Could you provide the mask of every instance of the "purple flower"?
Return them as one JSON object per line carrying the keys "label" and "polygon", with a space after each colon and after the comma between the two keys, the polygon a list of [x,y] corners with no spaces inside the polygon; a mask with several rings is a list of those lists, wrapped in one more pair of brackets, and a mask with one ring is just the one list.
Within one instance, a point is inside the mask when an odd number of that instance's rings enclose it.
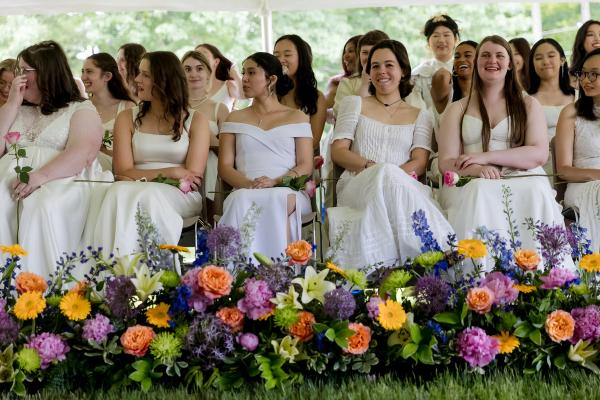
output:
{"label": "purple flower", "polygon": [[562,260],[565,255],[571,255],[572,249],[568,239],[569,232],[564,227],[557,225],[552,226],[539,222],[536,225],[537,232],[536,237],[540,244],[542,249],[541,252],[546,264],[554,266],[562,265]]}
{"label": "purple flower", "polygon": [[549,274],[540,278],[544,283],[540,287],[544,289],[551,289],[560,288],[567,284],[571,283],[579,278],[576,273],[565,268],[555,267],[550,270]]}
{"label": "purple flower", "polygon": [[345,320],[350,318],[354,314],[356,307],[356,302],[353,295],[348,291],[341,288],[337,288],[325,294],[324,299],[324,313],[331,318],[338,320]]}
{"label": "purple flower", "polygon": [[252,352],[257,348],[259,341],[259,339],[255,334],[251,333],[243,333],[237,337],[237,341],[239,345],[240,345],[246,350]]}
{"label": "purple flower", "polygon": [[383,302],[383,300],[379,297],[375,296],[370,298],[366,305],[367,311],[368,311],[368,315],[371,319],[375,319],[378,318],[379,314],[379,304]]}
{"label": "purple flower", "polygon": [[492,272],[487,275],[481,285],[486,287],[494,293],[494,305],[505,305],[514,302],[517,298],[519,292],[513,287],[514,283],[512,279],[500,272]]}
{"label": "purple flower", "polygon": [[270,299],[274,297],[273,294],[268,285],[265,281],[264,281],[251,278],[246,281],[244,288],[246,296],[238,301],[237,305],[240,310],[245,313],[247,317],[253,320],[256,320],[273,310],[274,304],[270,302]]}
{"label": "purple flower", "polygon": [[41,368],[46,369],[53,361],[62,361],[66,359],[66,354],[70,349],[65,340],[61,336],[51,333],[45,332],[38,335],[30,337],[29,341],[25,346],[36,350],[41,358]]}
{"label": "purple flower", "polygon": [[473,367],[484,367],[494,360],[499,351],[499,343],[497,339],[487,335],[483,329],[476,327],[471,327],[464,330],[458,335],[457,346],[459,355]]}
{"label": "purple flower", "polygon": [[294,270],[287,265],[280,262],[276,262],[269,266],[260,265],[256,270],[256,274],[255,275],[256,279],[262,280],[266,282],[273,293],[283,292],[283,293],[287,292],[294,275]]}
{"label": "purple flower", "polygon": [[[4,311],[4,307],[1,308],[0,315],[0,344],[3,348],[15,342],[18,336],[18,326],[16,322],[11,318],[9,314]],[[3,300],[4,304],[7,303]]]}
{"label": "purple flower", "polygon": [[418,279],[415,286],[416,305],[418,309],[428,317],[443,311],[445,310],[451,293],[451,288],[447,283],[438,277],[433,275],[426,275]]}
{"label": "purple flower", "polygon": [[239,255],[239,250],[241,247],[241,239],[240,232],[234,227],[224,225],[222,226],[218,226],[210,231],[207,238],[207,246],[211,254],[213,254],[215,258],[226,259]]}
{"label": "purple flower", "polygon": [[202,368],[209,370],[213,369],[218,364],[224,361],[226,357],[234,351],[235,345],[235,338],[230,328],[226,325],[217,317],[211,314],[207,314],[202,316],[197,316],[193,321],[186,336],[184,347],[189,353],[190,359],[201,361]]}
{"label": "purple flower", "polygon": [[91,340],[100,343],[107,339],[108,335],[116,330],[110,322],[109,318],[101,314],[97,314],[93,319],[87,319],[84,323],[82,337],[86,340]]}
{"label": "purple flower", "polygon": [[425,212],[421,208],[412,214],[412,227],[415,235],[419,237],[421,241],[421,252],[437,251],[441,251],[441,247],[435,238],[429,226]]}
{"label": "purple flower", "polygon": [[193,292],[198,289],[198,274],[201,270],[203,268],[199,267],[196,267],[186,272],[182,278],[182,283],[190,288]]}
{"label": "purple flower", "polygon": [[112,314],[118,318],[125,319],[129,319],[137,315],[138,311],[137,309],[132,309],[130,305],[131,298],[136,294],[136,290],[135,286],[129,277],[123,276],[118,276],[109,280],[106,286],[106,301]]}
{"label": "purple flower", "polygon": [[580,340],[588,340],[595,341],[600,338],[600,307],[595,305],[591,305],[584,308],[576,308],[571,311],[571,315],[575,321],[575,328],[573,337],[570,339],[571,343],[575,344]]}
{"label": "purple flower", "polygon": [[205,312],[206,308],[213,303],[213,300],[209,299],[204,295],[202,293],[198,285],[198,275],[202,268],[201,267],[197,267],[192,269],[185,273],[182,279],[182,283],[186,286],[191,290],[191,295],[188,296],[187,301],[188,306],[194,310],[199,313]]}

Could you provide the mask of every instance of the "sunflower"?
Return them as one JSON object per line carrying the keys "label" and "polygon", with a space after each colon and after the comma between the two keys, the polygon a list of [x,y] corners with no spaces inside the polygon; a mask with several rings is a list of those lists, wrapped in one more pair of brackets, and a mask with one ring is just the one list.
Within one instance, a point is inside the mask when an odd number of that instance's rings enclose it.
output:
{"label": "sunflower", "polygon": [[27,292],[20,295],[17,300],[15,304],[13,312],[18,319],[23,320],[34,319],[44,310],[46,306],[46,302],[42,295],[42,293],[37,291],[32,292]]}
{"label": "sunflower", "polygon": [[379,304],[379,313],[378,320],[382,327],[387,330],[397,330],[401,328],[404,324],[407,318],[406,313],[401,304],[393,300],[389,299]]}
{"label": "sunflower", "polygon": [[600,270],[600,256],[599,252],[594,254],[590,254],[586,255],[581,259],[580,264],[579,264],[581,268],[588,272],[599,272]]}
{"label": "sunflower", "polygon": [[89,301],[84,297],[77,292],[69,292],[63,296],[60,302],[59,307],[62,312],[68,319],[77,321],[85,319],[90,314],[91,310],[91,305]]}
{"label": "sunflower", "polygon": [[330,261],[327,261],[325,267],[326,265],[326,268],[338,274],[343,277],[346,277],[346,272],[341,268],[337,266],[337,265]]}
{"label": "sunflower", "polygon": [[511,353],[514,349],[518,348],[520,344],[519,339],[515,336],[511,335],[508,331],[501,331],[499,335],[492,336],[499,341],[499,352],[502,354],[506,354]]}
{"label": "sunflower", "polygon": [[535,286],[522,284],[513,284],[513,288],[517,290],[522,293],[526,293],[525,294],[534,292],[538,289]]}
{"label": "sunflower", "polygon": [[174,252],[179,252],[179,253],[183,252],[185,253],[189,253],[190,251],[187,247],[175,245],[166,244],[162,244],[158,247],[162,250],[166,250]]}
{"label": "sunflower", "polygon": [[169,326],[170,317],[168,313],[169,308],[169,304],[162,302],[157,305],[151,308],[146,311],[146,315],[148,323],[160,328],[168,328]]}
{"label": "sunflower", "polygon": [[458,253],[462,255],[467,258],[481,258],[487,256],[487,249],[485,245],[482,241],[473,239],[469,239],[465,240],[460,240],[458,243]]}
{"label": "sunflower", "polygon": [[0,246],[0,252],[5,253],[7,253],[14,257],[17,256],[27,256],[28,252],[22,248],[19,244],[14,244],[16,245],[8,246]]}

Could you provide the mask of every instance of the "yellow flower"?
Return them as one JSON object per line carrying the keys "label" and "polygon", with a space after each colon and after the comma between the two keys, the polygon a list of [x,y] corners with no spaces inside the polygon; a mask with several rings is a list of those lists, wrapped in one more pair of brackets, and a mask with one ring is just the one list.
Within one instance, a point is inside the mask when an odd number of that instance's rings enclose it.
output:
{"label": "yellow flower", "polygon": [[169,305],[163,302],[162,302],[157,305],[151,308],[146,311],[146,315],[148,323],[160,328],[169,328],[169,323],[170,317],[168,313]]}
{"label": "yellow flower", "polygon": [[511,353],[514,349],[518,348],[520,344],[519,339],[515,336],[511,335],[508,331],[501,331],[499,335],[492,336],[499,341],[500,346],[499,347],[499,352],[502,354],[506,354]]}
{"label": "yellow flower", "polygon": [[258,318],[259,321],[263,321],[267,320],[275,314],[275,309],[272,310],[266,313]]}
{"label": "yellow flower", "polygon": [[588,272],[599,272],[600,270],[600,256],[599,252],[594,254],[585,255],[581,260],[579,264],[581,268]]}
{"label": "yellow flower", "polygon": [[327,261],[326,264],[326,268],[338,274],[343,277],[346,277],[346,274],[344,270],[332,262],[331,261]]}
{"label": "yellow flower", "polygon": [[526,293],[525,294],[534,292],[538,289],[535,286],[522,284],[513,284],[513,288],[517,290],[522,293]]}
{"label": "yellow flower", "polygon": [[63,296],[60,302],[59,306],[61,311],[68,319],[77,321],[85,319],[90,314],[91,310],[91,305],[89,301],[84,297],[77,292],[69,292]]}
{"label": "yellow flower", "polygon": [[14,257],[17,256],[26,256],[28,255],[27,251],[22,248],[19,244],[14,244],[16,245],[8,246],[0,246],[0,252],[7,253]]}
{"label": "yellow flower", "polygon": [[390,299],[386,300],[387,301],[379,303],[379,313],[378,320],[382,327],[387,330],[397,330],[401,328],[404,324],[407,317],[405,311],[400,303]]}
{"label": "yellow flower", "polygon": [[487,256],[487,249],[485,245],[482,241],[473,239],[466,240],[460,240],[458,244],[458,253],[462,255],[467,258],[481,258]]}
{"label": "yellow flower", "polygon": [[16,317],[21,320],[35,319],[46,307],[46,302],[41,293],[36,291],[34,292],[27,292],[22,294],[18,298],[16,302],[13,310]]}
{"label": "yellow flower", "polygon": [[162,250],[167,250],[175,252],[182,252],[189,253],[190,251],[187,247],[175,245],[166,244],[162,244],[158,247]]}

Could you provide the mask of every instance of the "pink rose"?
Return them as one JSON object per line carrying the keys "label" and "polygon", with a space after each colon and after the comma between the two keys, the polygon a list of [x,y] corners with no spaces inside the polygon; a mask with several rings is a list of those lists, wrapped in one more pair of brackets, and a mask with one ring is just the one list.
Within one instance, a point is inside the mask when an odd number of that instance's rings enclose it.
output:
{"label": "pink rose", "polygon": [[318,170],[319,169],[323,166],[324,162],[324,158],[321,156],[315,156],[314,159],[314,169]]}
{"label": "pink rose", "polygon": [[182,192],[187,194],[188,193],[192,191],[192,179],[190,178],[184,177],[186,178],[181,178],[179,182],[179,188]]}
{"label": "pink rose", "polygon": [[415,171],[410,171],[412,172],[408,173],[408,175],[416,180],[418,180],[418,177]]}
{"label": "pink rose", "polygon": [[312,180],[307,180],[305,183],[305,189],[304,189],[307,195],[312,198],[315,195],[316,191],[316,185],[314,181],[315,180],[310,179]]}
{"label": "pink rose", "polygon": [[10,132],[8,132],[4,135],[4,139],[8,144],[13,145],[19,142],[21,138],[21,136],[20,132],[14,131]]}
{"label": "pink rose", "polygon": [[452,171],[445,171],[443,175],[443,185],[451,187],[456,185],[459,181],[460,177],[456,172]]}

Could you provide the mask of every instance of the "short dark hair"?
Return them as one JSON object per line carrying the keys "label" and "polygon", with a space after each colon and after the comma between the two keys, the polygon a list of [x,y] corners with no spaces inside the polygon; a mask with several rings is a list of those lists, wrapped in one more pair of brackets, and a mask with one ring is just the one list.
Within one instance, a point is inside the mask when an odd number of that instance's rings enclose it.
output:
{"label": "short dark hair", "polygon": [[141,44],[133,43],[128,43],[123,45],[118,49],[123,50],[123,55],[126,62],[127,80],[126,84],[133,84],[134,80],[139,73],[139,64],[143,56],[146,52],[146,50]]}
{"label": "short dark hair", "polygon": [[457,23],[449,16],[445,14],[441,14],[432,17],[428,20],[426,22],[423,29],[423,34],[428,40],[438,26],[443,26],[451,30],[455,37],[458,38],[460,37],[459,30]]}
{"label": "short dark hair", "polygon": [[[592,97],[586,95],[579,82],[579,96],[575,104],[576,112],[577,116],[580,116],[590,121],[594,121],[598,120],[598,116],[596,114],[594,110],[595,105]],[[594,49],[594,50],[586,54],[582,59],[580,63],[581,66],[579,70],[581,69],[587,60],[592,57],[600,55],[600,49]]]}
{"label": "short dark hair", "polygon": [[222,81],[233,80],[230,74],[230,70],[234,63],[227,58],[226,58],[219,49],[215,45],[204,43],[196,46],[196,50],[199,47],[203,47],[209,51],[215,59],[219,59],[220,61],[216,68],[215,73],[215,78]]}
{"label": "short dark hair", "polygon": [[265,77],[276,76],[277,78],[275,90],[278,97],[284,96],[294,87],[294,83],[288,76],[284,74],[282,66],[279,60],[272,54],[264,52],[256,52],[245,59],[244,61],[249,60],[253,61],[265,71]]}
{"label": "short dark hair", "polygon": [[551,38],[543,38],[536,42],[531,49],[527,66],[527,73],[529,84],[528,93],[532,95],[538,92],[541,81],[539,76],[535,70],[534,61],[535,53],[539,46],[546,43],[554,47],[564,61],[561,65],[559,76],[559,86],[562,93],[566,95],[574,95],[575,91],[570,82],[568,63],[563,49],[557,41]]}
{"label": "short dark hair", "polygon": [[[371,49],[369,55],[365,72],[370,73],[372,56],[376,50],[383,49],[390,49],[395,56],[400,66],[403,75],[399,83],[399,89],[401,98],[405,98],[409,95],[413,88],[413,84],[411,82],[411,67],[407,51],[405,47],[401,42],[392,39],[388,39],[380,42]],[[370,82],[369,89],[369,93],[373,95],[375,94],[375,86]]]}
{"label": "short dark hair", "polygon": [[114,58],[108,53],[97,53],[88,57],[88,59],[92,60],[97,68],[104,72],[108,72],[111,73],[111,78],[107,83],[107,87],[113,98],[121,100],[135,102],[130,96],[128,91],[118,70],[117,64]]}
{"label": "short dark hair", "polygon": [[[357,52],[360,54],[360,50],[362,46],[366,45],[373,46],[384,40],[390,39],[388,35],[384,32],[380,30],[371,30],[366,33],[360,37],[357,43]],[[355,71],[355,75],[361,76],[363,68],[359,60],[357,66],[357,71]],[[358,59],[360,60],[360,55]]]}

